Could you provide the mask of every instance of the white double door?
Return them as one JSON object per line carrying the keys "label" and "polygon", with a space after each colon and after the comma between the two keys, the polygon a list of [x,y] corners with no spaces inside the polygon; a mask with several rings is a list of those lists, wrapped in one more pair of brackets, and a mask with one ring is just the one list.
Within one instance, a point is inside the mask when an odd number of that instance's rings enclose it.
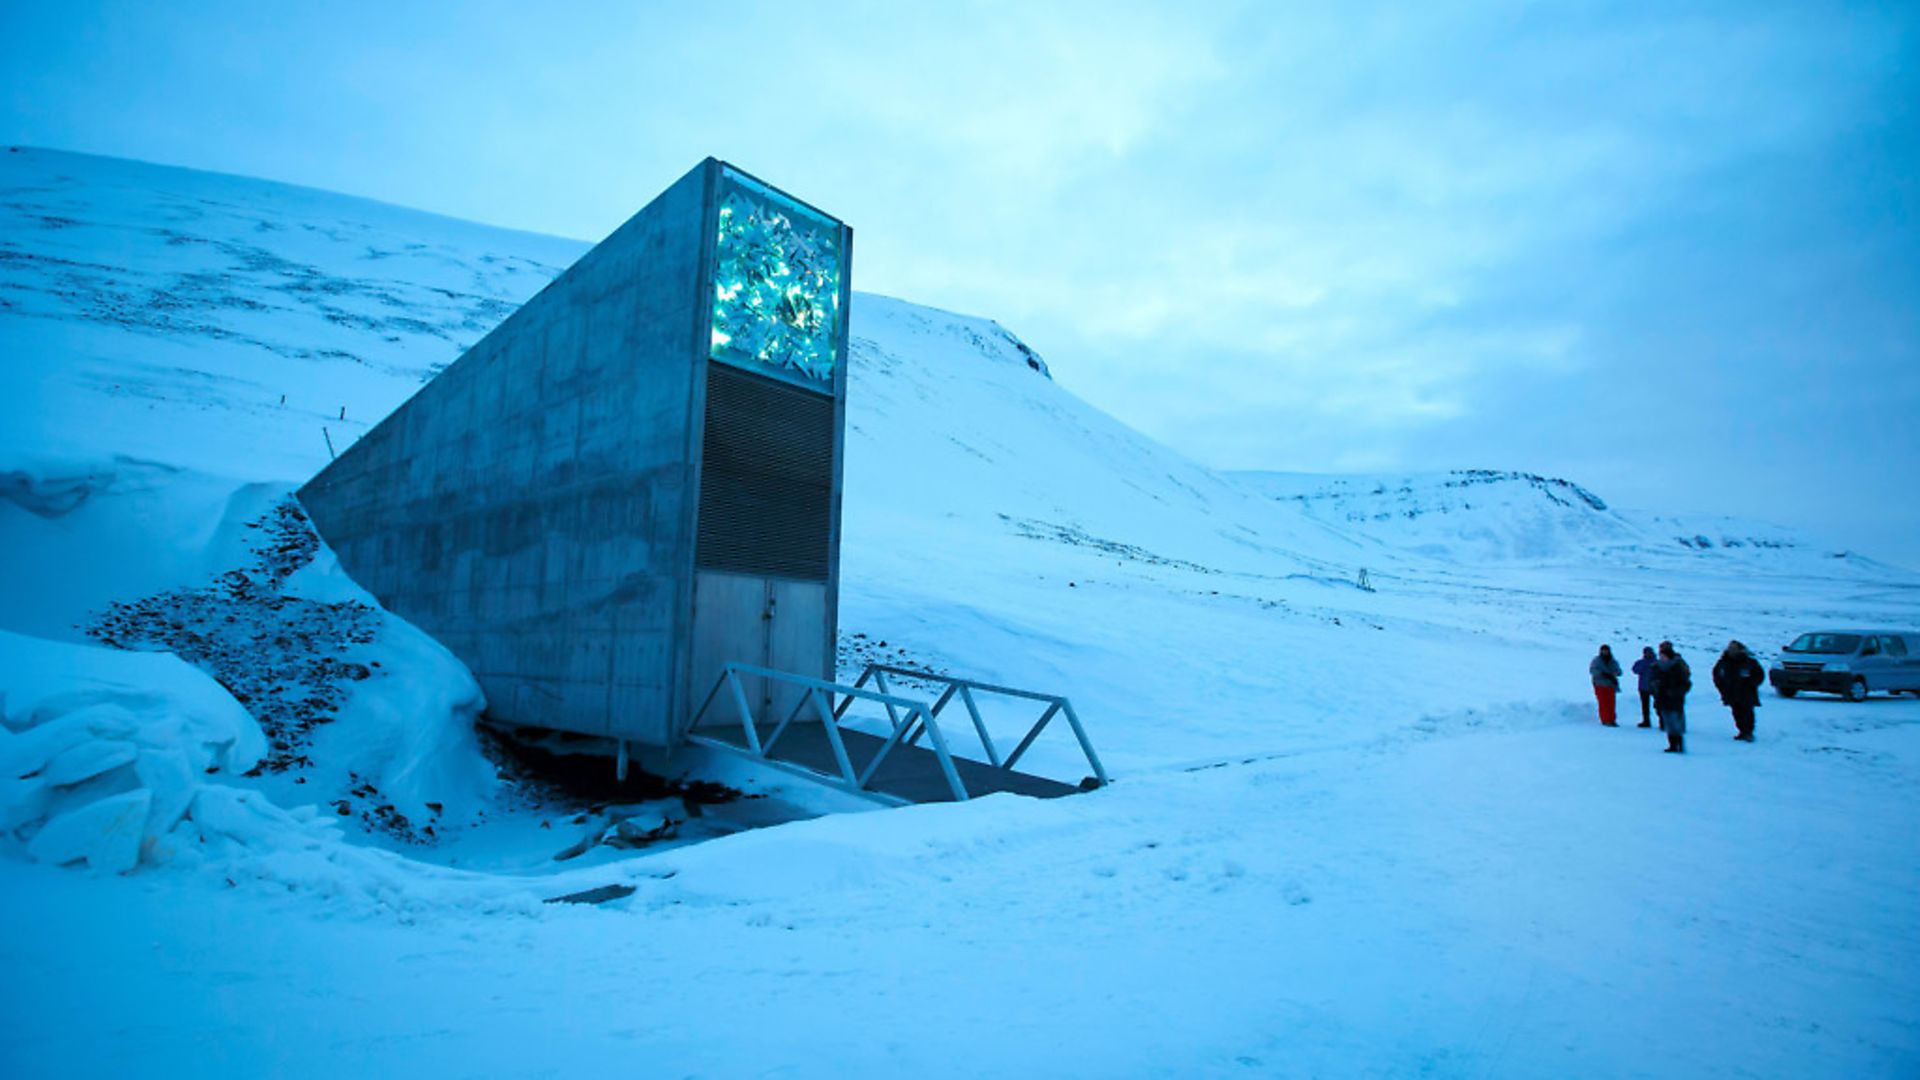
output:
{"label": "white double door", "polygon": [[[825,583],[706,570],[694,573],[692,703],[696,709],[720,679],[725,663],[734,662],[819,679],[831,680],[834,651]],[[757,723],[770,724],[783,720],[807,691],[790,683],[757,677],[741,679]],[[740,724],[738,705],[724,688],[715,698],[700,721],[703,727]],[[815,719],[810,712],[802,712],[801,720]]]}

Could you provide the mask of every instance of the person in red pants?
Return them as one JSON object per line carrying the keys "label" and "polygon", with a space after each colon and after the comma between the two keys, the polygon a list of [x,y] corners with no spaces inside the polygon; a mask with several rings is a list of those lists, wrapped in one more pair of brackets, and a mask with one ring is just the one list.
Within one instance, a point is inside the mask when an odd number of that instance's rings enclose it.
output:
{"label": "person in red pants", "polygon": [[1602,644],[1597,655],[1590,661],[1589,668],[1602,726],[1617,726],[1615,705],[1622,668],[1612,654],[1610,645]]}

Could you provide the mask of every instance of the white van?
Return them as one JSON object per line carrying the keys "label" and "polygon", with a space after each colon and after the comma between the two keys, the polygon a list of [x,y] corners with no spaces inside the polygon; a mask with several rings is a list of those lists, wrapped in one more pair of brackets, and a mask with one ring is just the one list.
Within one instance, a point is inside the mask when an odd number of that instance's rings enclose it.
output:
{"label": "white van", "polygon": [[1769,681],[1782,697],[1792,697],[1803,689],[1837,693],[1853,701],[1863,700],[1872,692],[1910,692],[1920,697],[1920,633],[1883,630],[1848,630],[1803,633],[1787,646],[1769,672]]}

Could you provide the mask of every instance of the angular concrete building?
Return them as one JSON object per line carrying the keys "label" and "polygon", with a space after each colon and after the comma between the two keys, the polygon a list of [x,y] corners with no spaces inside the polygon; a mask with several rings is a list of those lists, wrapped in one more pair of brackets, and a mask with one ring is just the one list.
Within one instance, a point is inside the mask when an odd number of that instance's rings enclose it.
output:
{"label": "angular concrete building", "polygon": [[[432,633],[471,668],[487,694],[492,721],[600,735],[659,746],[677,742],[728,660],[829,680],[834,674],[851,230],[841,222],[715,159],[696,166],[301,488],[299,498],[350,574],[390,609]],[[780,709],[783,686],[757,686],[761,705]]]}

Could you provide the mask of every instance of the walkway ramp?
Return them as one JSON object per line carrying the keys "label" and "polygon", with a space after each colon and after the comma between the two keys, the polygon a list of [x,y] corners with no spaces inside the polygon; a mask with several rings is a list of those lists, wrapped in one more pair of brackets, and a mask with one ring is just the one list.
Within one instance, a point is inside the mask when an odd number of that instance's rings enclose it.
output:
{"label": "walkway ramp", "polygon": [[[742,754],[808,778],[889,804],[959,801],[1001,791],[1049,799],[1103,786],[1110,782],[1072,705],[1065,697],[980,682],[893,665],[870,663],[852,686],[744,664],[729,663],[696,714],[688,739],[699,744]],[[1016,766],[1055,718],[1065,719],[1092,773],[1076,784],[1021,771]],[[1003,757],[978,707],[981,696],[1025,700],[1045,707],[1012,751]],[[984,760],[957,753],[941,717],[957,701],[963,706]],[[778,719],[752,707],[753,697],[770,698],[764,687],[777,683],[795,703]],[[861,730],[848,721],[856,704],[867,705],[867,726],[879,726],[884,733]],[[937,692],[924,700],[895,688],[896,680]],[[749,683],[761,693],[748,693]]]}

